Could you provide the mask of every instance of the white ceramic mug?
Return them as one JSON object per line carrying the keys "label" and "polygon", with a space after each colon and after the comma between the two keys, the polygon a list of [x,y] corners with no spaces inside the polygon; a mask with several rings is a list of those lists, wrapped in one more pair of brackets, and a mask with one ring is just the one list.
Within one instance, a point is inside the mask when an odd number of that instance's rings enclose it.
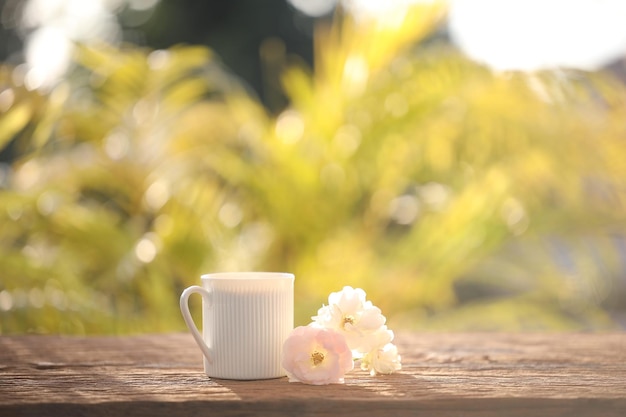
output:
{"label": "white ceramic mug", "polygon": [[[180,298],[180,307],[184,320],[204,355],[204,370],[209,377],[244,380],[277,378],[285,375],[281,362],[282,344],[293,328],[294,305],[293,296],[294,275],[287,273],[257,272],[229,272],[208,274],[201,276],[202,286],[192,286],[184,290]],[[203,335],[198,331],[189,310],[188,299],[193,292],[203,296],[202,318]]]}

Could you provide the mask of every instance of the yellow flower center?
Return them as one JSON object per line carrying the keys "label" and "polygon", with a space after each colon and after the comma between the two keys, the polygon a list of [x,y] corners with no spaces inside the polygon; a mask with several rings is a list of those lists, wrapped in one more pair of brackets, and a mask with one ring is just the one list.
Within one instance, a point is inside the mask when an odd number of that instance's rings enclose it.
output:
{"label": "yellow flower center", "polygon": [[323,362],[325,355],[322,353],[318,351],[316,351],[311,354],[311,360],[314,366],[316,366]]}
{"label": "yellow flower center", "polygon": [[343,322],[342,326],[345,330],[345,325],[348,323],[352,325],[354,324],[355,320],[355,318],[354,317],[350,315],[347,315],[343,317]]}

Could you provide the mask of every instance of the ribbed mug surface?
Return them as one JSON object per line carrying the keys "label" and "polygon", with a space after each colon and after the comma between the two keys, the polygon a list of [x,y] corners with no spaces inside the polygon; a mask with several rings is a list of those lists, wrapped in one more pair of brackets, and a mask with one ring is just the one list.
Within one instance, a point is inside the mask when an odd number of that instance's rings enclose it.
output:
{"label": "ribbed mug surface", "polygon": [[227,274],[207,274],[202,277],[203,286],[210,294],[209,300],[203,301],[203,338],[212,354],[211,363],[205,356],[204,363],[205,372],[211,377],[230,379],[263,379],[280,377],[285,375],[281,362],[282,345],[293,328],[294,303],[293,298],[294,275],[282,273],[229,273]]}

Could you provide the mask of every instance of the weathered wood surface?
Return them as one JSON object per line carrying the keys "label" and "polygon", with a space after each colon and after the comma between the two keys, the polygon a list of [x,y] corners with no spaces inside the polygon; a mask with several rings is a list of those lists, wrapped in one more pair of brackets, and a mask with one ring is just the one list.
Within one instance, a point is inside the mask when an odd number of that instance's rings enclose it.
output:
{"label": "weathered wood surface", "polygon": [[403,370],[398,374],[372,377],[358,369],[349,373],[345,385],[311,386],[287,382],[286,378],[261,381],[235,381],[210,379],[203,373],[200,352],[189,334],[152,335],[125,337],[0,336],[0,416],[118,416],[122,415],[159,416],[306,416],[311,415],[370,416],[620,416],[626,416],[626,334],[401,334],[395,338],[403,358]]}

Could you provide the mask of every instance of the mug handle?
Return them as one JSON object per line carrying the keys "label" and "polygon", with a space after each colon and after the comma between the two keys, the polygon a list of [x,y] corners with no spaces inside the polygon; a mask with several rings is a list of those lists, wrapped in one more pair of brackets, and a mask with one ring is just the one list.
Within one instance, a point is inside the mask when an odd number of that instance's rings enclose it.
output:
{"label": "mug handle", "polygon": [[210,304],[211,300],[211,293],[204,288],[196,285],[186,288],[182,293],[180,299],[180,309],[186,324],[199,347],[210,364],[213,364],[211,349],[206,344],[202,336],[198,330],[190,313],[188,301],[191,294],[196,293],[200,294],[203,298],[203,302]]}

